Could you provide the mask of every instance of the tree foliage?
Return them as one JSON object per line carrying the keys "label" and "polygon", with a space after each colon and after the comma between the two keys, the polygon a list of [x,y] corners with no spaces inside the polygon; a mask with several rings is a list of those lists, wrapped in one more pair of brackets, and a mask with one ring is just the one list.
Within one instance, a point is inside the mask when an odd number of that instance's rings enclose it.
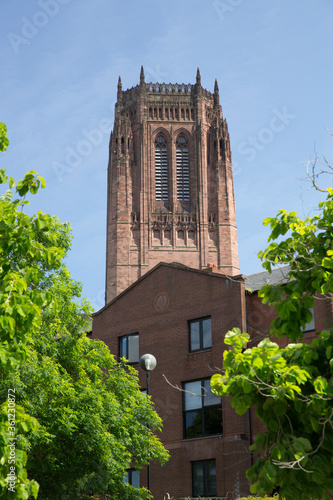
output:
{"label": "tree foliage", "polygon": [[288,283],[265,286],[258,292],[264,301],[275,307],[278,315],[272,323],[270,333],[279,338],[286,336],[291,342],[284,349],[267,337],[255,347],[246,348],[251,336],[236,329],[226,334],[225,343],[232,347],[224,353],[223,373],[212,376],[212,387],[215,394],[230,396],[237,413],[242,414],[255,405],[257,415],[263,422],[267,431],[257,436],[253,447],[258,453],[259,457],[253,467],[248,470],[247,475],[252,482],[251,491],[257,494],[271,493],[276,490],[288,500],[329,499],[328,493],[333,493],[333,463],[332,459],[333,439],[333,324],[327,324],[327,330],[319,332],[310,344],[303,343],[302,329],[311,319],[309,308],[313,306],[315,300],[329,300],[332,304],[333,280],[333,190],[328,188],[326,200],[319,205],[320,214],[302,220],[293,212],[280,211],[276,218],[268,218],[263,222],[271,227],[270,246],[258,255],[264,260],[263,267],[269,271],[276,265],[287,264],[291,268]]}
{"label": "tree foliage", "polygon": [[43,311],[41,328],[27,343],[27,356],[19,371],[14,372],[8,382],[16,388],[22,404],[30,414],[37,418],[40,425],[38,431],[22,440],[23,446],[29,450],[27,466],[30,475],[36,479],[40,485],[39,499],[69,499],[90,497],[91,493],[119,495],[120,499],[133,498],[146,498],[147,492],[143,489],[133,491],[130,485],[124,483],[125,472],[133,462],[138,469],[155,459],[165,463],[168,454],[152,431],[160,429],[161,421],[154,411],[151,400],[140,391],[137,371],[121,363],[117,363],[103,342],[89,339],[85,332],[89,325],[88,315],[91,306],[84,301],[75,302],[74,298],[80,295],[81,286],[70,277],[68,272],[64,267],[61,272],[48,278],[48,289],[57,301],[60,310],[49,307]]}
{"label": "tree foliage", "polygon": [[[22,210],[27,201],[21,198],[29,192],[35,194],[44,181],[34,172],[29,172],[16,188],[19,199],[12,200],[12,194],[8,192],[0,198],[0,368],[3,375],[8,374],[17,369],[19,365],[26,357],[25,343],[27,336],[32,335],[36,332],[40,324],[42,308],[52,302],[52,296],[48,292],[37,290],[34,285],[38,281],[40,271],[37,262],[57,267],[61,262],[62,250],[40,242],[34,236],[36,229],[45,223],[44,215],[40,213],[33,217],[29,217],[23,214]],[[26,468],[27,454],[17,443],[17,437],[21,432],[36,431],[38,424],[36,420],[27,414],[17,402],[15,388],[8,385],[2,399],[0,411],[0,499],[12,498],[27,499],[30,495],[37,499],[38,485],[35,480],[28,480]],[[0,123],[0,151],[6,151],[8,144],[5,125]],[[0,185],[8,182],[11,188],[15,187],[14,179],[6,177],[5,170],[0,169]]]}
{"label": "tree foliage", "polygon": [[0,152],[5,152],[9,144],[9,141],[7,137],[7,128],[5,124],[1,122],[0,123]]}
{"label": "tree foliage", "polygon": [[[132,465],[139,469],[154,459],[164,463],[169,456],[153,432],[161,428],[161,421],[155,412],[152,401],[140,391],[137,372],[122,363],[117,363],[103,342],[89,339],[85,333],[89,325],[90,303],[80,297],[81,285],[73,280],[62,262],[71,244],[71,233],[69,225],[41,212],[33,216],[26,215],[23,210],[27,202],[26,197],[44,187],[44,180],[33,170],[15,185],[15,181],[0,169],[0,184],[9,183],[10,189],[15,188],[17,199],[8,190],[0,199],[0,395],[2,403],[0,413],[0,499],[17,499],[38,498],[46,500],[88,498],[92,494],[108,493],[119,498],[148,498],[149,494],[144,488],[134,489],[124,482],[125,471]],[[7,143],[0,134],[3,150]]]}

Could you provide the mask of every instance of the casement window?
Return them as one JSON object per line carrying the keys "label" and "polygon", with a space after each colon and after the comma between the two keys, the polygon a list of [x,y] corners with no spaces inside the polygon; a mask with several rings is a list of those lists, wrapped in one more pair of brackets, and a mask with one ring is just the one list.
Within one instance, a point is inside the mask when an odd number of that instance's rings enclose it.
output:
{"label": "casement window", "polygon": [[197,497],[216,496],[217,492],[216,485],[216,466],[215,459],[207,460],[192,462],[192,493],[193,497]]}
{"label": "casement window", "polygon": [[131,334],[120,337],[119,342],[119,357],[125,357],[130,363],[134,364],[139,362],[139,333]]}
{"label": "casement window", "polygon": [[198,351],[210,348],[212,347],[211,319],[209,316],[204,318],[189,321],[189,334],[190,348],[190,352]]}
{"label": "casement window", "polygon": [[168,159],[167,148],[164,136],[163,135],[159,135],[156,140],[155,147],[155,194],[156,200],[164,201],[168,200]]}
{"label": "casement window", "polygon": [[315,323],[314,312],[314,308],[313,307],[309,308],[310,313],[311,311],[312,316],[312,320],[303,327],[305,328],[302,328],[302,332],[305,333],[316,330],[315,329]]}
{"label": "casement window", "polygon": [[203,379],[194,381],[183,383],[183,402],[184,438],[190,438],[218,434],[222,434],[222,409],[221,398],[212,393],[210,385],[210,379]]}
{"label": "casement window", "polygon": [[140,488],[140,473],[134,469],[130,469],[126,472],[125,476],[124,481],[129,484],[133,486],[135,488]]}
{"label": "casement window", "polygon": [[189,159],[188,146],[186,140],[184,136],[180,136],[177,141],[176,152],[176,160],[177,182],[177,199],[181,201],[190,201],[190,194],[189,163]]}

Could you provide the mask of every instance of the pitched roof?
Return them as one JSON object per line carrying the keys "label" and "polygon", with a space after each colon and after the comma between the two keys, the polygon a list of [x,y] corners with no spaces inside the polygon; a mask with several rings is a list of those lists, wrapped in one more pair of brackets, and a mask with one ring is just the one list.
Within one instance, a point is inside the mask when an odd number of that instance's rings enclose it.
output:
{"label": "pitched roof", "polygon": [[245,281],[245,285],[246,289],[253,291],[251,292],[257,291],[266,285],[279,284],[279,283],[283,284],[289,282],[289,277],[290,267],[287,265],[273,269],[271,273],[265,271],[253,274],[246,277]]}
{"label": "pitched roof", "polygon": [[236,276],[230,276],[225,274],[215,266],[216,267],[210,267],[203,269],[198,269],[189,267],[183,264],[176,262],[168,263],[160,262],[142,276],[114,298],[103,307],[100,310],[93,312],[92,317],[99,314],[106,308],[115,302],[133,288],[139,283],[146,278],[161,266],[172,268],[189,272],[193,272],[224,279],[230,279],[234,281],[244,281],[246,277],[244,275],[240,274]]}

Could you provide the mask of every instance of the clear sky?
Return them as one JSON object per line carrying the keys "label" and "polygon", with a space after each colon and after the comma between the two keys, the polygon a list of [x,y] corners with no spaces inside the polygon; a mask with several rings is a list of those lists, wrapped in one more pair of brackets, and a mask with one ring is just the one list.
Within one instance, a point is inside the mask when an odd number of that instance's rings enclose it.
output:
{"label": "clear sky", "polygon": [[305,176],[304,164],[318,153],[332,159],[332,140],[326,130],[333,130],[332,71],[333,37],[333,0],[141,0],[2,0],[0,17],[1,95],[0,121],[7,123],[10,146],[0,159],[0,166],[17,179],[33,168],[46,179],[47,188],[31,200],[31,209],[44,211],[71,223],[75,240],[67,263],[72,276],[84,283],[84,293],[97,309],[104,305],[106,210],[106,184],[109,135],[113,124],[118,75],[122,76],[123,90],[138,84],[141,64],[145,67],[146,82],[195,83],[196,69],[200,67],[203,86],[212,92],[217,77],[223,113],[228,122],[233,156],[237,222],[241,273],[248,274],[261,271],[261,264],[256,257],[258,251],[266,247],[268,229],[263,227],[262,220],[282,209],[299,211],[302,216],[312,214],[321,196],[300,180]]}

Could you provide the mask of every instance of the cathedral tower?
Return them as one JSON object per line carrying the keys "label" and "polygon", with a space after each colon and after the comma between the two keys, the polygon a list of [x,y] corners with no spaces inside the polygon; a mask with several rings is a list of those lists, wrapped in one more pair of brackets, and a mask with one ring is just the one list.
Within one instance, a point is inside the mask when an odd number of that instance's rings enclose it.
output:
{"label": "cathedral tower", "polygon": [[106,284],[106,303],[110,301],[159,262],[179,262],[194,268],[201,269],[212,263],[225,274],[233,276],[239,274],[237,237],[230,142],[227,123],[223,117],[219,99],[219,88],[216,80],[213,95],[202,87],[198,68],[195,85],[185,84],[146,83],[143,68],[141,68],[140,84],[123,92],[119,76],[114,128],[111,134],[108,173]]}

